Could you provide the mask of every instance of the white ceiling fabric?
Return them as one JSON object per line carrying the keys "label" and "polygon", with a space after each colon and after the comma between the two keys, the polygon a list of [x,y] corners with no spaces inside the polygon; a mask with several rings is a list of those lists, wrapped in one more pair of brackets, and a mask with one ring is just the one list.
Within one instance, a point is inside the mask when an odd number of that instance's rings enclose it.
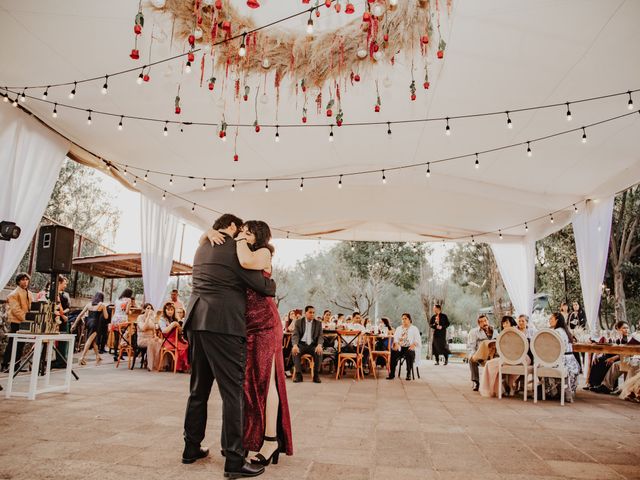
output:
{"label": "white ceiling fabric", "polygon": [[[171,125],[169,137],[162,136],[163,125],[126,121],[122,133],[116,129],[118,119],[94,116],[92,126],[86,124],[86,113],[59,109],[58,119],[51,118],[51,106],[31,99],[24,105],[58,131],[86,149],[110,161],[137,167],[139,177],[148,169],[202,177],[253,178],[261,180],[236,184],[235,192],[230,191],[230,182],[207,182],[207,191],[201,191],[202,180],[178,180],[169,186],[169,178],[151,174],[149,180],[161,189],[138,185],[144,193],[160,200],[164,189],[215,210],[268,221],[275,235],[348,240],[425,241],[453,240],[502,228],[505,242],[540,238],[570,222],[574,207],[554,215],[553,225],[547,218],[528,224],[528,234],[521,223],[590,198],[603,198],[640,181],[639,114],[587,130],[588,143],[580,143],[581,132],[533,144],[533,158],[527,158],[524,147],[480,156],[481,169],[473,168],[473,158],[431,165],[432,178],[426,179],[424,167],[386,173],[387,185],[382,185],[380,173],[343,178],[343,189],[337,189],[337,178],[305,181],[303,192],[298,191],[300,180],[270,183],[270,193],[264,193],[264,179],[346,173],[430,161],[527,140],[626,113],[627,96],[571,106],[573,121],[567,122],[562,108],[510,115],[515,127],[507,130],[504,116],[452,121],[452,136],[444,136],[444,123],[392,125],[393,135],[388,139],[386,126],[334,128],[335,142],[327,142],[329,128],[301,128],[280,130],[282,142],[274,143],[274,130],[264,128],[260,134],[242,128],[236,144],[240,160],[233,162],[234,129],[230,127],[226,144],[217,139],[215,127],[186,127],[183,134]],[[519,0],[454,0],[451,16],[443,15],[442,32],[448,44],[444,60],[430,59],[431,89],[422,90],[422,60],[416,61],[417,101],[409,102],[410,63],[400,57],[394,66],[380,65],[342,95],[345,121],[389,121],[413,118],[450,116],[539,105],[640,88],[640,1],[569,0],[564,2]],[[0,6],[0,85],[46,84],[102,75],[136,65],[127,55],[133,45],[132,25],[137,2],[3,0]],[[172,74],[164,64],[152,68],[150,84],[135,85],[136,73],[109,79],[109,95],[99,93],[103,81],[79,85],[75,100],[67,100],[68,87],[49,90],[49,100],[117,113],[190,121],[219,122],[222,110],[221,81],[213,94],[198,85],[199,71],[182,80],[182,116],[172,114],[180,64],[175,61]],[[175,214],[198,226],[209,226],[217,214],[170,197],[165,202]],[[304,9],[301,2],[266,0],[254,14],[260,24]],[[285,81],[281,90],[278,123],[300,123],[302,104]],[[233,104],[231,88],[227,87],[227,122],[253,123],[253,101]],[[276,123],[273,77],[266,80],[268,104],[258,103],[261,124]],[[148,55],[148,34],[154,22],[170,32],[170,21],[148,11],[143,40],[139,46],[143,59]],[[312,93],[309,97],[309,123],[329,123],[323,115],[316,116]],[[316,26],[330,25],[341,20],[324,8]],[[304,33],[305,16],[271,29],[292,28]],[[374,114],[375,80],[379,79],[383,112]],[[153,49],[154,59],[170,56],[168,39]],[[253,92],[263,77],[248,79]],[[497,239],[496,234],[479,237],[483,242]],[[353,2],[361,12],[364,1]],[[175,43],[172,54],[183,51]]]}

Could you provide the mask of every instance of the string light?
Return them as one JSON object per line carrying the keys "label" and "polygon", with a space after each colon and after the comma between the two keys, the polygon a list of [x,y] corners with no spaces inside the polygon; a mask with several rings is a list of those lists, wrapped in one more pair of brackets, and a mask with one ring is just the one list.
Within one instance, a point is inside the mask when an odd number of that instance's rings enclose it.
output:
{"label": "string light", "polygon": [[311,17],[311,11],[310,14],[307,24],[306,31],[308,35],[312,35],[314,30],[314,25],[313,21]]}
{"label": "string light", "polygon": [[49,87],[48,85],[42,95],[42,99],[45,100],[46,100],[48,96],[48,91]]}
{"label": "string light", "polygon": [[125,167],[123,171],[123,174],[126,178],[128,175],[127,168]]}
{"label": "string light", "polygon": [[234,179],[230,188],[230,191],[233,192],[235,191],[235,179]]}
{"label": "string light", "polygon": [[502,240],[503,240],[503,236],[501,230],[499,230],[499,239]]}
{"label": "string light", "polygon": [[191,73],[191,61],[189,60],[187,60],[184,70],[187,74]]}
{"label": "string light", "polygon": [[53,113],[52,111],[52,116],[53,118],[57,118],[58,114],[57,113],[57,103],[55,103],[54,106]]}
{"label": "string light", "polygon": [[166,199],[166,191],[163,191],[162,200],[165,201]]}
{"label": "string light", "polygon": [[478,169],[479,169],[480,166],[478,153],[475,153],[475,168]]}
{"label": "string light", "polygon": [[172,187],[173,183],[173,175],[171,175],[169,181],[169,185],[171,185]]}
{"label": "string light", "polygon": [[134,177],[133,186],[135,187],[137,184],[137,177]]}
{"label": "string light", "polygon": [[144,176],[144,180],[145,182],[149,180],[148,179],[149,170],[147,170]]}
{"label": "string light", "polygon": [[245,46],[246,33],[244,33],[242,38],[242,42],[238,51],[238,55],[241,57],[245,57],[246,53],[246,44]]}
{"label": "string light", "polygon": [[207,179],[203,178],[202,191],[206,191],[206,180]]}
{"label": "string light", "polygon": [[572,119],[572,115],[570,109],[570,105],[568,101],[566,104],[567,108],[566,117],[567,121],[571,121]]}
{"label": "string light", "polygon": [[330,130],[328,141],[331,142],[335,141],[334,140],[333,125],[331,125]]}
{"label": "string light", "polygon": [[71,91],[68,96],[69,99],[74,99],[74,98],[76,94],[77,82],[74,81],[74,85],[72,90]]}
{"label": "string light", "polygon": [[387,182],[385,174],[385,170],[382,170],[382,183],[384,184],[388,183]]}
{"label": "string light", "polygon": [[269,186],[268,179],[266,179],[265,182],[265,193],[268,193],[269,191]]}
{"label": "string light", "polygon": [[585,127],[582,127],[583,134],[582,137],[582,142],[583,144],[587,143],[587,137]]}
{"label": "string light", "polygon": [[26,98],[25,91],[23,90],[20,96],[20,100],[23,104],[24,103],[26,102]]}
{"label": "string light", "polygon": [[428,178],[430,178],[431,174],[430,167],[430,163],[427,163],[427,167],[426,176]]}
{"label": "string light", "polygon": [[105,78],[105,82],[102,88],[101,93],[104,95],[106,95],[108,90],[108,75],[106,75]]}
{"label": "string light", "polygon": [[445,134],[448,136],[452,135],[451,134],[451,129],[449,123],[449,117],[447,117],[446,120]]}
{"label": "string light", "polygon": [[573,204],[574,209],[574,213],[578,213],[578,209],[576,205],[577,204]]}
{"label": "string light", "polygon": [[632,110],[634,108],[633,99],[632,101],[631,91],[628,91],[629,99],[627,105],[628,110]]}
{"label": "string light", "polygon": [[343,184],[342,181],[343,175],[340,175],[338,183],[338,188],[341,189]]}
{"label": "string light", "polygon": [[530,147],[530,143],[528,140],[527,145],[527,155],[528,157],[532,157],[532,151]]}
{"label": "string light", "polygon": [[123,129],[123,116],[121,116],[120,119],[118,126],[119,127],[117,127],[119,131],[122,131]]}
{"label": "string light", "polygon": [[276,126],[275,141],[277,144],[280,140],[279,129],[279,126]]}
{"label": "string light", "polygon": [[475,239],[473,235],[471,236],[472,244],[475,244]]}
{"label": "string light", "polygon": [[17,97],[13,100],[12,105],[13,107],[17,107],[18,105],[18,96],[15,96]]}
{"label": "string light", "polygon": [[552,214],[550,214],[550,223],[552,224],[554,223],[554,219]]}
{"label": "string light", "polygon": [[524,224],[525,231],[528,232],[528,225],[526,221]]}
{"label": "string light", "polygon": [[139,75],[136,80],[136,82],[139,86],[140,85],[143,83],[144,74],[143,76],[143,71],[142,69]]}
{"label": "string light", "polygon": [[509,111],[507,111],[506,113],[505,111],[507,118],[507,128],[512,129],[513,127],[513,125],[509,115]]}
{"label": "string light", "polygon": [[304,179],[302,176],[301,181],[299,188],[300,191],[303,191],[304,187]]}
{"label": "string light", "polygon": [[91,116],[92,111],[90,110],[88,110],[87,125],[89,125],[89,127],[92,123],[92,114]]}
{"label": "string light", "polygon": [[168,136],[168,121],[165,121],[165,125],[163,130],[163,134],[165,137]]}
{"label": "string light", "polygon": [[390,125],[390,122],[387,122],[388,126],[388,127],[387,133],[390,137],[392,133]]}
{"label": "string light", "polygon": [[4,103],[8,103],[9,99],[9,97],[8,93],[4,93],[3,96],[3,101]]}
{"label": "string light", "polygon": [[196,204],[194,202],[193,205],[191,209],[192,213],[195,213]]}

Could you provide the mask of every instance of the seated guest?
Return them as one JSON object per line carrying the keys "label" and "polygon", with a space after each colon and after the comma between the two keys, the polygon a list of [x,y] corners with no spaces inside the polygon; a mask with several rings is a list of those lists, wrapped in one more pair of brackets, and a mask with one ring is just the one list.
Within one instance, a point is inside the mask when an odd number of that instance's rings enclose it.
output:
{"label": "seated guest", "polygon": [[132,303],[133,292],[131,288],[126,288],[115,303],[113,316],[111,322],[111,329],[114,334],[114,347],[115,351],[114,356],[114,361],[117,361],[118,357],[118,351],[120,343],[120,332],[117,325],[128,322],[128,317]]}
{"label": "seated guest", "polygon": [[383,334],[388,335],[392,335],[394,334],[394,330],[390,323],[390,321],[387,317],[383,317],[380,319],[379,326],[380,330]]}
{"label": "seated guest", "polygon": [[[20,324],[25,321],[27,312],[29,312],[33,299],[33,295],[28,289],[30,281],[30,276],[26,273],[18,273],[15,280],[17,287],[7,296],[8,316],[10,329],[10,333],[16,333],[20,328]],[[10,362],[13,345],[13,339],[9,339],[4,353],[1,371],[7,370]],[[22,356],[24,343],[19,341],[16,348],[16,365]]]}
{"label": "seated guest", "polygon": [[332,314],[330,310],[325,310],[323,313],[322,319],[322,323],[323,329],[329,329],[331,328],[332,320]]}
{"label": "seated guest", "polygon": [[[598,391],[602,390],[603,393],[606,393],[608,389],[600,389],[605,377],[613,363],[619,360],[619,356],[611,354],[602,354],[594,361],[589,372],[589,376],[587,382],[587,386],[583,389],[589,389],[593,391]],[[619,335],[622,343],[628,343],[628,338],[629,328],[627,322],[620,321],[615,324],[615,328]]]}
{"label": "seated guest", "polygon": [[511,316],[506,315],[502,317],[501,324],[501,331],[503,331],[508,328],[512,328],[517,327],[517,323],[513,317]]}
{"label": "seated guest", "polygon": [[295,323],[297,318],[295,311],[296,310],[291,310],[288,314],[283,323],[283,331],[286,332],[292,332],[295,327]]}
{"label": "seated guest", "polygon": [[159,358],[162,340],[156,336],[156,331],[158,327],[155,321],[156,315],[154,307],[149,303],[145,303],[143,307],[143,313],[139,315],[136,321],[137,331],[137,347],[146,348],[147,352],[147,369],[151,371],[159,369]]}
{"label": "seated guest", "polygon": [[478,391],[479,387],[479,370],[478,365],[485,362],[489,358],[480,358],[477,354],[479,351],[479,347],[482,342],[497,338],[496,337],[494,329],[490,326],[486,315],[480,315],[477,320],[478,325],[471,330],[468,335],[467,346],[468,359],[471,372],[471,379],[473,383],[473,391]]}
{"label": "seated guest", "polygon": [[[621,359],[620,355],[612,355],[604,361],[609,368],[601,384],[593,389],[593,391],[606,394],[613,393],[617,390],[618,379],[624,372],[621,371]],[[615,328],[620,336],[620,343],[624,344],[628,343],[629,329],[629,324],[623,321],[616,322]]]}
{"label": "seated guest", "polygon": [[183,303],[179,297],[179,292],[177,289],[173,289],[170,294],[170,299],[169,301],[173,303],[175,307],[176,317],[178,320],[182,320],[185,315],[185,308]]}
{"label": "seated guest", "polygon": [[[499,358],[493,358],[486,361],[482,381],[479,387],[480,394],[484,397],[497,397],[501,388],[507,397],[516,391],[516,385],[519,375],[506,375],[506,381],[500,379],[499,372]],[[501,320],[501,331],[511,328],[516,328],[517,324],[515,320],[512,316],[504,315]],[[526,357],[526,361],[530,362],[529,357]]]}
{"label": "seated guest", "polygon": [[343,325],[345,322],[345,318],[343,313],[338,313],[336,323],[339,326]]}
{"label": "seated guest", "polygon": [[391,355],[391,364],[389,376],[386,378],[390,380],[395,378],[396,368],[397,364],[400,359],[405,358],[406,362],[406,380],[409,381],[415,358],[415,350],[419,347],[421,340],[420,333],[417,327],[412,324],[412,320],[409,313],[402,313],[402,325],[397,328],[395,332]]}
{"label": "seated guest", "polygon": [[79,365],[86,365],[86,356],[90,348],[93,347],[96,357],[96,365],[100,365],[102,360],[99,353],[98,345],[96,339],[101,326],[108,318],[107,306],[104,302],[104,296],[103,292],[96,292],[91,302],[84,307],[78,318],[80,318],[86,315],[85,327],[87,337],[81,357],[79,361]]}
{"label": "seated guest", "polygon": [[305,317],[297,321],[292,336],[292,351],[296,371],[293,383],[303,382],[302,373],[301,357],[306,354],[311,355],[314,361],[313,383],[321,383],[319,376],[319,370],[322,362],[323,344],[324,342],[321,322],[314,319],[315,315],[315,311],[314,307],[309,305],[305,307]]}
{"label": "seated guest", "polygon": [[[568,373],[565,385],[565,400],[572,404],[576,389],[579,370],[579,365],[573,354],[572,345],[573,341],[573,337],[563,315],[559,312],[551,315],[549,319],[549,327],[559,333],[565,346],[564,365]],[[550,378],[545,378],[546,392],[552,398],[560,397],[560,391],[561,383],[560,379]]]}
{"label": "seated guest", "polygon": [[181,327],[179,322],[175,315],[175,308],[172,302],[167,302],[163,308],[162,316],[159,321],[158,325],[165,339],[163,347],[177,350],[177,364],[176,371],[187,372],[190,367],[188,359],[188,343],[180,337],[179,332]]}
{"label": "seated guest", "polygon": [[529,319],[527,315],[522,314],[518,316],[517,323],[518,330],[520,330],[530,341],[536,333],[536,331],[533,327],[529,326]]}

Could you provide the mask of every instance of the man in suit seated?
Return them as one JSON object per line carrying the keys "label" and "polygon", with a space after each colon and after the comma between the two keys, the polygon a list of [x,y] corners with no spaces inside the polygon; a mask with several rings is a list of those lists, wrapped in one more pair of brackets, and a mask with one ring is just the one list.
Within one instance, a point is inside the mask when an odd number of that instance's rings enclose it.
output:
{"label": "man in suit seated", "polygon": [[323,335],[322,322],[315,319],[315,310],[313,306],[306,306],[305,309],[304,317],[296,321],[295,329],[292,334],[292,351],[296,372],[293,382],[295,383],[302,382],[301,357],[306,354],[311,355],[314,360],[313,383],[321,383],[319,372],[322,360],[323,346]]}
{"label": "man in suit seated", "polygon": [[471,379],[473,383],[473,391],[479,391],[479,370],[478,365],[485,362],[487,360],[489,349],[483,350],[488,353],[482,354],[479,348],[485,341],[494,339],[496,338],[494,329],[489,325],[487,316],[483,314],[478,317],[477,322],[478,326],[469,331],[467,343],[468,360],[471,373]]}

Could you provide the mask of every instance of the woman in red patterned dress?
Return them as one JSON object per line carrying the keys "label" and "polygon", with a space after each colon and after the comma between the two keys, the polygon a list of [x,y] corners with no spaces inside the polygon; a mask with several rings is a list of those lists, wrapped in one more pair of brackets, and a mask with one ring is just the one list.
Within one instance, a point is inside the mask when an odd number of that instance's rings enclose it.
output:
{"label": "woman in red patterned dress", "polygon": [[[283,330],[278,311],[273,298],[264,296],[248,288],[246,308],[246,340],[247,344],[244,392],[244,446],[246,450],[257,453],[250,458],[252,463],[265,465],[277,464],[280,452],[293,455],[291,427],[285,380],[284,361],[282,353]],[[236,238],[236,246],[238,259],[242,267],[251,270],[262,270],[265,276],[271,277],[273,247],[270,243],[271,233],[268,225],[261,221],[247,221]],[[211,229],[206,234],[212,242],[223,242],[225,237]]]}

